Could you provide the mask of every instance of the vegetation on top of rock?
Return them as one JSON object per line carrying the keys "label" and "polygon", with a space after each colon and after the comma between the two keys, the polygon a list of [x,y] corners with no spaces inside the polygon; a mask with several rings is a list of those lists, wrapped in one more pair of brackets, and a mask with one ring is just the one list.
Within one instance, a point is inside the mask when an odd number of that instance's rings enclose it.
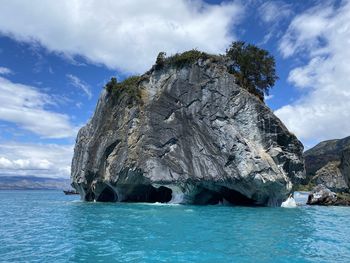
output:
{"label": "vegetation on top of rock", "polygon": [[[256,96],[262,101],[264,101],[264,94],[269,94],[269,89],[271,89],[278,78],[276,74],[274,58],[266,50],[258,48],[259,47],[240,41],[233,42],[227,50],[225,55],[216,55],[210,54],[193,49],[182,53],[177,53],[169,57],[167,57],[165,52],[160,52],[157,57],[153,69],[158,70],[169,67],[181,68],[192,64],[201,59],[205,60],[209,59],[214,63],[220,63],[227,67],[228,72],[235,76],[236,83],[240,86]],[[141,96],[138,84],[142,80],[142,76],[131,76],[119,84],[114,76],[105,86],[107,92],[114,94],[118,98],[125,90],[133,101],[140,101]]]}
{"label": "vegetation on top of rock", "polygon": [[134,101],[139,102],[141,99],[141,94],[140,89],[138,86],[139,82],[142,80],[142,76],[130,76],[122,82],[118,83],[117,79],[113,76],[110,81],[105,85],[105,89],[106,89],[108,93],[112,94],[115,98],[119,98],[125,91],[129,96],[130,100],[129,99],[129,104],[130,104]]}
{"label": "vegetation on top of rock", "polygon": [[275,68],[275,61],[268,51],[261,49],[254,45],[248,44],[242,41],[233,42],[227,50],[225,55],[213,55],[193,49],[182,53],[177,53],[173,56],[167,57],[165,52],[160,52],[157,57],[155,67],[155,69],[161,69],[167,66],[172,66],[179,68],[192,64],[200,59],[212,59],[213,62],[217,62],[221,61],[228,69],[228,73],[235,75],[236,83],[240,86],[256,96],[261,100],[264,101],[264,94],[269,94],[269,89],[271,89],[278,78]]}
{"label": "vegetation on top of rock", "polygon": [[109,93],[113,91],[112,90],[117,88],[117,79],[114,77],[112,77],[110,81],[105,85],[105,88]]}
{"label": "vegetation on top of rock", "polygon": [[275,68],[275,61],[268,51],[261,49],[254,45],[248,44],[242,41],[233,42],[230,47],[226,51],[226,56],[228,59],[228,69],[231,74],[235,75],[237,84],[246,89],[251,93],[259,97],[263,102],[264,98],[264,94],[269,94],[269,89],[272,88],[275,82],[278,78]]}
{"label": "vegetation on top of rock", "polygon": [[164,52],[160,52],[157,57],[156,61],[155,66],[156,69],[160,69],[165,67],[168,66],[173,66],[177,68],[180,68],[194,63],[200,59],[212,59],[218,61],[220,57],[221,56],[214,55],[199,51],[195,49],[191,49],[193,50],[186,51],[182,53],[177,53],[169,57],[166,57],[166,53]]}
{"label": "vegetation on top of rock", "polygon": [[337,197],[342,200],[346,200],[350,206],[350,194],[345,192],[341,192],[343,193],[337,193]]}
{"label": "vegetation on top of rock", "polygon": [[294,185],[296,186],[292,189],[295,191],[310,191],[317,185],[313,182],[309,182],[308,184],[302,184]]}

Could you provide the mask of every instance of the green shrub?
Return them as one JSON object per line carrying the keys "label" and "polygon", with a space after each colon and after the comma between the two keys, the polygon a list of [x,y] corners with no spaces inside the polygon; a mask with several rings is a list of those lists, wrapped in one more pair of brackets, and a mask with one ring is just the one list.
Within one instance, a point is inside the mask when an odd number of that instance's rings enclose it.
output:
{"label": "green shrub", "polygon": [[139,86],[140,82],[149,76],[152,71],[169,67],[181,68],[192,64],[201,59],[205,60],[209,59],[211,62],[218,63],[227,67],[229,73],[235,75],[236,83],[249,92],[264,101],[264,94],[268,95],[269,91],[273,86],[278,77],[276,74],[274,58],[265,50],[244,42],[240,41],[232,43],[230,47],[226,51],[226,55],[214,55],[199,51],[194,49],[180,53],[167,57],[165,52],[160,52],[157,57],[156,62],[153,68],[142,76],[131,76],[119,84],[114,76],[105,86],[107,92],[117,98],[126,93],[130,99],[129,102],[133,103],[134,101],[141,102],[141,92]]}
{"label": "green shrub", "polygon": [[132,101],[140,102],[141,98],[141,94],[140,89],[138,85],[142,78],[139,76],[131,76],[126,79],[122,82],[118,83],[115,77],[112,77],[110,81],[105,85],[106,90],[110,95],[111,93],[114,98],[119,98],[122,94],[127,94],[130,100],[129,99],[129,104],[134,102]]}
{"label": "green shrub", "polygon": [[165,52],[160,52],[157,57],[155,66],[157,70],[158,69],[163,68],[165,66],[166,54]]}
{"label": "green shrub", "polygon": [[106,89],[109,93],[112,92],[113,88],[117,85],[117,79],[114,77],[111,78],[111,79],[105,86]]}
{"label": "green shrub", "polygon": [[182,53],[177,53],[169,57],[166,57],[166,53],[164,52],[160,52],[157,57],[155,68],[158,69],[162,68],[166,66],[173,66],[177,68],[180,68],[194,63],[200,59],[208,59],[210,58],[218,60],[219,56],[208,54],[204,52],[199,51],[195,49],[191,49],[193,50],[186,51]]}
{"label": "green shrub", "polygon": [[198,51],[198,50],[193,49],[182,53],[178,53],[168,58],[167,59],[167,63],[171,65],[173,65],[178,68],[191,64],[195,62],[200,58],[205,59],[209,58],[209,57],[206,53]]}
{"label": "green shrub", "polygon": [[294,191],[310,191],[317,185],[313,182],[309,182],[308,184],[299,184],[294,186]]}

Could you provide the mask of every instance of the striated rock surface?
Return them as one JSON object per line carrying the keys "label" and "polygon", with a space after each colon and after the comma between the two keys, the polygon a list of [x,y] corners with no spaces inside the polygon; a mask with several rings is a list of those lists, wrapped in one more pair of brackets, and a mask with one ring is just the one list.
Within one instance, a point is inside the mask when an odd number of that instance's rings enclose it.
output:
{"label": "striated rock surface", "polygon": [[349,192],[350,166],[350,137],[338,140],[331,140],[322,142],[311,149],[305,152],[305,165],[307,177],[306,181],[317,185],[322,184],[334,192]]}
{"label": "striated rock surface", "polygon": [[79,131],[74,152],[71,177],[73,186],[85,201],[154,202],[163,202],[205,204],[213,204],[221,202],[243,205],[280,205],[291,190],[293,183],[297,183],[304,178],[303,146],[286,128],[263,102],[235,84],[235,79],[222,64],[200,59],[195,63],[180,68],[172,67],[157,70],[153,68],[141,77],[137,85],[141,95],[141,101],[132,101],[127,93],[115,96],[105,90],[101,95],[94,115],[87,125]]}

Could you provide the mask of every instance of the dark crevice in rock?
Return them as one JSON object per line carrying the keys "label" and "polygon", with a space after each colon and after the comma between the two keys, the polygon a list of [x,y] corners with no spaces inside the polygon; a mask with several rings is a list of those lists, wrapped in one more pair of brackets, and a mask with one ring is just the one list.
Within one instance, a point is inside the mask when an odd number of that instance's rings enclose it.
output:
{"label": "dark crevice in rock", "polygon": [[235,156],[234,155],[230,155],[228,158],[226,164],[225,162],[225,167],[226,167],[232,164],[235,159]]}
{"label": "dark crevice in rock", "polygon": [[114,148],[120,143],[120,140],[118,140],[116,141],[110,145],[106,148],[105,153],[106,159],[107,159],[109,155],[113,152]]}
{"label": "dark crevice in rock", "polygon": [[200,205],[213,205],[223,202],[223,196],[219,193],[214,191],[208,190],[210,189],[202,188],[195,196],[193,200],[193,204]]}
{"label": "dark crevice in rock", "polygon": [[245,196],[239,192],[228,188],[226,187],[220,187],[219,189],[213,190],[208,189],[203,187],[200,190],[195,196],[193,200],[193,204],[200,205],[213,205],[221,203],[226,203],[234,205],[243,206],[256,206],[256,201]]}
{"label": "dark crevice in rock", "polygon": [[168,120],[170,117],[177,109],[171,111],[164,117],[164,121]]}
{"label": "dark crevice in rock", "polygon": [[86,180],[88,184],[91,184],[93,180],[97,177],[97,174],[90,171],[88,171],[85,175]]}
{"label": "dark crevice in rock", "polygon": [[85,195],[85,196],[84,200],[87,201],[94,201],[95,199],[95,195],[92,191],[88,191]]}
{"label": "dark crevice in rock", "polygon": [[127,188],[132,187],[132,189],[128,191],[123,201],[126,202],[141,202],[156,203],[154,202],[166,203],[170,201],[172,197],[172,190],[164,186],[160,186],[159,188],[156,188],[151,185],[138,185],[134,186],[130,186]]}
{"label": "dark crevice in rock", "polygon": [[228,116],[217,116],[216,119],[218,120],[225,121],[229,119]]}
{"label": "dark crevice in rock", "polygon": [[200,102],[200,100],[199,99],[195,99],[193,100],[184,107],[189,108],[192,104],[196,102]]}
{"label": "dark crevice in rock", "polygon": [[221,121],[227,121],[228,120],[228,116],[215,116],[215,118],[210,120],[213,121],[218,120]]}
{"label": "dark crevice in rock", "polygon": [[163,144],[162,144],[161,148],[166,147],[164,146],[171,145],[169,146],[176,144],[178,140],[179,139],[173,138],[170,139],[166,142]]}
{"label": "dark crevice in rock", "polygon": [[230,203],[234,205],[247,206],[256,206],[256,201],[247,197],[239,192],[232,189],[230,189],[226,187],[222,187],[220,191],[224,198]]}
{"label": "dark crevice in rock", "polygon": [[102,202],[116,202],[118,199],[118,197],[114,190],[111,187],[107,186],[106,186],[104,190],[102,191],[97,200],[97,201]]}
{"label": "dark crevice in rock", "polygon": [[226,97],[226,96],[217,90],[209,89],[208,89],[210,92],[218,94],[224,97]]}
{"label": "dark crevice in rock", "polygon": [[170,149],[166,149],[164,152],[157,156],[160,158],[164,158],[163,157],[170,152]]}

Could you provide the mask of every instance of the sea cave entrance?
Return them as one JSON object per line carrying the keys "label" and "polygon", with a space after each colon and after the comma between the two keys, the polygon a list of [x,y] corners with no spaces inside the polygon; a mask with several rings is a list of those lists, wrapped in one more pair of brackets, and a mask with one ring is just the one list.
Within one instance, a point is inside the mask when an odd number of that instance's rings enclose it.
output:
{"label": "sea cave entrance", "polygon": [[204,187],[200,187],[198,192],[195,195],[193,199],[193,204],[200,205],[213,205],[221,203],[225,203],[225,202],[233,205],[242,206],[254,206],[256,205],[256,201],[247,197],[239,192],[229,188],[223,186],[213,190]]}
{"label": "sea cave entrance", "polygon": [[154,203],[158,202],[161,203],[165,203],[169,202],[172,198],[172,190],[169,188],[164,186],[160,186],[159,188],[154,187],[151,185],[136,185],[129,190],[123,202],[141,202]]}
{"label": "sea cave entrance", "polygon": [[106,186],[102,192],[100,194],[97,200],[95,201],[102,202],[116,202],[118,199],[118,197],[116,193],[110,186]]}

